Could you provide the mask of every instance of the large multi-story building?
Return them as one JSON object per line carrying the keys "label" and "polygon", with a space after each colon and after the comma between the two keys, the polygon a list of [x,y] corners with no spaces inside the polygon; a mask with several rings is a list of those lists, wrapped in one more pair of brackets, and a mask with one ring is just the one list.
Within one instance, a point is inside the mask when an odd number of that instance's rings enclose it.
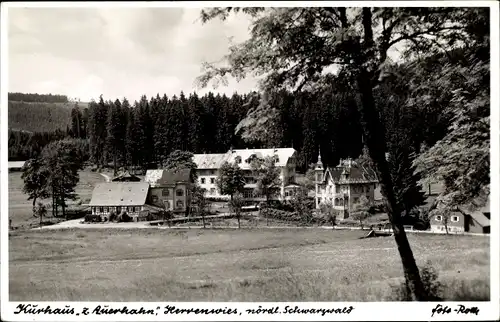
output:
{"label": "large multi-story building", "polygon": [[350,159],[340,160],[339,166],[324,169],[320,155],[315,170],[315,196],[316,208],[319,209],[321,204],[327,202],[332,204],[333,208],[342,211],[346,219],[349,215],[349,213],[353,207],[359,200],[361,196],[365,196],[369,202],[374,202],[374,193],[378,180],[373,172],[360,166]]}
{"label": "large multi-story building", "polygon": [[189,169],[185,169],[177,171],[157,169],[159,170],[147,170],[144,181],[150,185],[149,199],[149,203],[153,205],[175,213],[182,213],[186,214],[189,210],[190,200],[190,188],[191,182]]}
{"label": "large multi-story building", "polygon": [[232,149],[225,153],[213,154],[195,154],[194,158],[197,168],[198,184],[207,191],[207,197],[219,199],[226,199],[230,196],[221,195],[216,183],[217,178],[219,175],[219,170],[225,162],[232,163],[236,163],[244,171],[246,183],[244,189],[244,198],[258,200],[263,199],[263,196],[255,195],[256,181],[252,174],[251,161],[255,158],[263,159],[267,157],[274,157],[276,166],[280,171],[280,177],[281,185],[276,189],[280,192],[276,196],[281,199],[285,199],[297,187],[295,183],[296,151],[292,148],[278,148],[276,149]]}

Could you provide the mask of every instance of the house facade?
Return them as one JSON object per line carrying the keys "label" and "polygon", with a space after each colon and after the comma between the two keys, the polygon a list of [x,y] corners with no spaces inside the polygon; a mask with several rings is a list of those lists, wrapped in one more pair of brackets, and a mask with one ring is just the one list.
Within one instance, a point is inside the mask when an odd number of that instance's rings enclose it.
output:
{"label": "house facade", "polygon": [[339,166],[324,169],[321,159],[319,155],[315,170],[315,199],[316,209],[319,209],[322,203],[330,203],[334,209],[340,210],[344,214],[344,218],[348,217],[351,210],[361,197],[365,196],[369,202],[374,202],[374,192],[378,183],[375,174],[368,170],[360,166],[350,159],[344,160],[340,160]]}
{"label": "house facade", "polygon": [[433,233],[446,233],[446,227],[449,233],[461,233],[465,232],[486,234],[490,233],[490,216],[489,201],[486,206],[480,209],[471,212],[464,209],[459,209],[450,213],[446,218],[440,214],[434,214],[430,216],[430,228]]}
{"label": "house facade", "polygon": [[195,154],[193,160],[197,165],[198,184],[207,191],[205,196],[218,199],[226,199],[230,197],[226,195],[221,195],[219,189],[217,188],[216,181],[219,175],[219,170],[225,162],[232,163],[236,163],[243,171],[245,175],[245,185],[243,195],[245,199],[260,200],[265,200],[264,196],[259,196],[254,193],[257,183],[252,174],[251,167],[251,163],[254,158],[258,158],[263,159],[267,157],[274,157],[276,166],[280,172],[280,179],[281,183],[279,187],[276,187],[277,192],[276,194],[279,199],[285,199],[289,191],[293,190],[297,188],[295,184],[296,152],[293,148],[281,148],[277,149],[232,149],[225,153],[217,154]]}
{"label": "house facade", "polygon": [[93,191],[91,200],[89,204],[92,214],[101,216],[102,219],[107,218],[113,213],[117,215],[126,214],[133,218],[137,218],[141,212],[147,210],[147,206],[146,203],[149,190],[149,184],[144,182],[108,182],[97,184]]}
{"label": "house facade", "polygon": [[190,192],[191,181],[190,176],[190,170],[187,169],[178,171],[160,170],[147,170],[145,178],[145,181],[150,187],[148,198],[148,203],[150,204],[178,214],[188,214],[191,199]]}

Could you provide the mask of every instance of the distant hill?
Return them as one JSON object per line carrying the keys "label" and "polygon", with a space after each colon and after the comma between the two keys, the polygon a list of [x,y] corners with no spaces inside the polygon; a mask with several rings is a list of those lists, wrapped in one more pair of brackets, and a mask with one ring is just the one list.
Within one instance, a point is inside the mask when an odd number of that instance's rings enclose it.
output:
{"label": "distant hill", "polygon": [[[76,103],[68,101],[67,97],[62,95],[27,94],[19,93],[9,93],[8,110],[8,127],[13,130],[32,132],[44,132],[53,131],[58,129],[65,130],[66,126],[70,125],[71,119],[71,110]],[[81,109],[88,107],[88,103],[77,102],[79,107]]]}

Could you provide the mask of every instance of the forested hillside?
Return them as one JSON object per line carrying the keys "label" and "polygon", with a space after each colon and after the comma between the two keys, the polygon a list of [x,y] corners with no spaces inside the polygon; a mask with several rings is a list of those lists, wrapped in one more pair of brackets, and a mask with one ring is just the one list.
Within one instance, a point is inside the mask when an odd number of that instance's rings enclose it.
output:
{"label": "forested hillside", "polygon": [[52,132],[56,130],[65,130],[70,122],[70,116],[71,110],[77,103],[80,108],[84,108],[89,104],[78,102],[70,102],[66,95],[40,94],[8,93],[8,120],[9,128],[16,131],[20,130],[30,132]]}
{"label": "forested hillside", "polygon": [[15,130],[20,130],[32,132],[47,132],[59,129],[66,129],[70,122],[71,107],[66,103],[25,102],[21,101],[8,101],[8,112],[9,128]]}

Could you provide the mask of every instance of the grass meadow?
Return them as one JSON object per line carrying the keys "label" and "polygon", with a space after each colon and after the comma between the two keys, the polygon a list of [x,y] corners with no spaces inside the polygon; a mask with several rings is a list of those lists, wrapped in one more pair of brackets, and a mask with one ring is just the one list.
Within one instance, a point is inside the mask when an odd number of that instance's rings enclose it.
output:
{"label": "grass meadow", "polygon": [[[359,239],[365,232],[316,229],[220,229],[138,229],[134,230],[116,229],[67,229],[63,230],[19,230],[9,233],[9,288],[10,300],[17,301],[383,301],[394,300],[391,286],[401,282],[402,270],[394,239],[390,237]],[[439,280],[445,285],[444,296],[446,300],[489,300],[489,238],[478,236],[415,235],[408,235],[417,261],[420,266],[430,261],[439,274]]]}
{"label": "grass meadow", "polygon": [[[9,217],[12,221],[12,226],[20,229],[24,228],[28,228],[34,225],[38,226],[39,219],[33,217],[31,200],[27,200],[28,196],[22,192],[23,186],[23,181],[21,178],[22,172],[12,172],[8,174],[9,180],[8,186],[9,194]],[[79,199],[85,202],[89,201],[91,197],[93,189],[97,183],[104,182],[104,177],[99,174],[99,173],[87,171],[80,171],[80,180],[76,187],[75,191]],[[42,200],[42,202],[48,203],[51,200]],[[48,211],[50,212],[50,207],[48,207]],[[49,213],[49,218],[46,219],[51,220]]]}

